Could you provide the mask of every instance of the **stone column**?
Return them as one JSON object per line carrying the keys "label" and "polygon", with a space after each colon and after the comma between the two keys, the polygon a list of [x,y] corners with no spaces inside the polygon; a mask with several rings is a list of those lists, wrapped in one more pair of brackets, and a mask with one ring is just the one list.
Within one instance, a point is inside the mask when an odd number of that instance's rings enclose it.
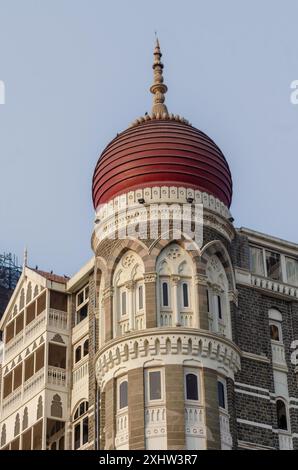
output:
{"label": "stone column", "polygon": [[115,424],[116,418],[116,390],[115,379],[111,379],[106,385],[104,389],[105,397],[104,403],[105,409],[104,416],[105,414],[105,450],[111,450],[115,449],[115,440],[116,428]]}
{"label": "stone column", "polygon": [[182,365],[165,365],[166,406],[167,428],[167,450],[181,450],[185,449],[185,417],[184,394],[184,374]]}
{"label": "stone column", "polygon": [[180,312],[180,306],[178,288],[180,277],[178,276],[171,276],[171,283],[173,290],[173,294],[172,298],[173,300],[173,304],[172,308],[173,308],[174,319],[174,323],[177,327],[181,325]]}
{"label": "stone column", "polygon": [[212,450],[217,449],[221,449],[220,433],[219,410],[218,400],[217,381],[217,372],[213,370],[209,369],[203,369],[203,382],[205,402],[206,427],[207,431],[207,448]]}
{"label": "stone column", "polygon": [[105,340],[106,342],[112,339],[113,337],[113,287],[110,286],[104,290],[104,308],[105,330]]}
{"label": "stone column", "polygon": [[207,292],[207,277],[201,274],[195,276],[195,280],[196,290],[198,298],[198,319],[199,317],[198,325],[200,329],[209,330],[208,307]]}
{"label": "stone column", "polygon": [[130,281],[125,284],[128,294],[128,299],[127,306],[129,317],[129,331],[133,331],[135,328],[135,304],[134,293],[135,283],[132,281]]}
{"label": "stone column", "polygon": [[128,402],[129,424],[129,450],[145,450],[145,431],[144,408],[144,375],[143,368],[139,368],[128,371]]}
{"label": "stone column", "polygon": [[152,272],[153,273],[147,273],[144,275],[145,289],[145,308],[146,324],[146,328],[155,328],[157,325],[157,305],[156,286],[156,282],[157,278],[156,273]]}

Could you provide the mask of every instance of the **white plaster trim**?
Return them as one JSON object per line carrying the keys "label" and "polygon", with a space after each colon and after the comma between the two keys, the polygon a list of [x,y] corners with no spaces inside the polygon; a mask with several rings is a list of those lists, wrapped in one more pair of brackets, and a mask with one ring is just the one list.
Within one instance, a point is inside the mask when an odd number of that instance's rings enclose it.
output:
{"label": "white plaster trim", "polygon": [[243,419],[237,418],[237,422],[240,424],[244,424],[249,425],[256,427],[257,427],[270,430],[272,431],[273,429],[271,425],[267,425],[262,423],[255,422]]}
{"label": "white plaster trim", "polygon": [[259,445],[261,444],[254,443],[247,441],[238,440],[238,447],[251,450],[275,450],[275,448],[274,447]]}
{"label": "white plaster trim", "polygon": [[262,387],[253,386],[251,385],[238,382],[235,381],[235,385],[238,386],[247,388],[255,390],[263,391],[269,394],[269,389],[261,388]]}
{"label": "white plaster trim", "polygon": [[258,362],[269,363],[270,363],[270,359],[268,357],[259,355],[253,353],[242,351],[242,357],[245,358],[253,360]]}
{"label": "white plaster trim", "polygon": [[252,392],[244,391],[246,390],[235,389],[235,392],[238,393],[239,393],[247,395],[252,396],[259,398],[265,399],[270,401],[270,397],[268,396],[263,395],[254,393]]}
{"label": "white plaster trim", "polygon": [[[155,328],[150,330],[138,331],[115,339],[106,344],[98,353],[96,359],[96,375],[98,382],[101,387],[114,376],[116,372],[120,367],[127,366],[128,369],[142,368],[151,361],[160,361],[160,365],[169,364],[184,364],[186,360],[189,366],[210,368],[228,377],[234,379],[234,374],[240,370],[240,351],[236,345],[229,340],[219,335],[202,330],[191,328]],[[189,341],[192,341],[192,350],[189,352]]]}

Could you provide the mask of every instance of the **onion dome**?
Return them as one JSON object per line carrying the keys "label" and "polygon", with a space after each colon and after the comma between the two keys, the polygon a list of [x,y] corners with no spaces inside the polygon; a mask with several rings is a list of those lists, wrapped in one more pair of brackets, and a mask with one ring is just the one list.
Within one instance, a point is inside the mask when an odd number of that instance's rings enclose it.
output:
{"label": "onion dome", "polygon": [[94,172],[93,181],[93,201],[95,209],[101,204],[105,203],[119,195],[133,190],[158,186],[169,186],[193,188],[210,194],[217,198],[229,207],[232,199],[232,179],[228,164],[223,154],[217,145],[205,134],[191,125],[184,119],[177,115],[169,114],[165,103],[165,95],[167,88],[163,81],[163,67],[158,39],[154,52],[154,82],[150,89],[153,96],[152,113],[134,121],[130,128],[119,134],[104,150],[100,156]]}

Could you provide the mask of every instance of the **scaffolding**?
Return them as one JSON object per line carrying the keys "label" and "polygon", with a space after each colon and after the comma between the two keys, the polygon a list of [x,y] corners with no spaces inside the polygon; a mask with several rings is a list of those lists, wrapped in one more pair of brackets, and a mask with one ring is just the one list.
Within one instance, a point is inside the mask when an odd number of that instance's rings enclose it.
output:
{"label": "scaffolding", "polygon": [[7,290],[11,290],[15,288],[18,281],[21,275],[22,269],[18,262],[18,258],[11,253],[4,253],[0,255],[0,286]]}

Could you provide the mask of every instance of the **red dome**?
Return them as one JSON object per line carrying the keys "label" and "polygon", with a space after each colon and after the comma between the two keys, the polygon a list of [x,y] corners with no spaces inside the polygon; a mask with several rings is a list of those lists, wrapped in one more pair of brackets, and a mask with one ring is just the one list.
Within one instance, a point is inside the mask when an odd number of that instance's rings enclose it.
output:
{"label": "red dome", "polygon": [[107,146],[101,155],[96,166],[93,178],[93,202],[95,208],[118,195],[137,189],[156,186],[181,186],[201,190],[213,195],[229,207],[231,203],[232,193],[232,179],[228,164],[222,152],[217,146],[207,135],[195,128],[182,122],[168,119],[155,119],[146,121],[121,133]]}

